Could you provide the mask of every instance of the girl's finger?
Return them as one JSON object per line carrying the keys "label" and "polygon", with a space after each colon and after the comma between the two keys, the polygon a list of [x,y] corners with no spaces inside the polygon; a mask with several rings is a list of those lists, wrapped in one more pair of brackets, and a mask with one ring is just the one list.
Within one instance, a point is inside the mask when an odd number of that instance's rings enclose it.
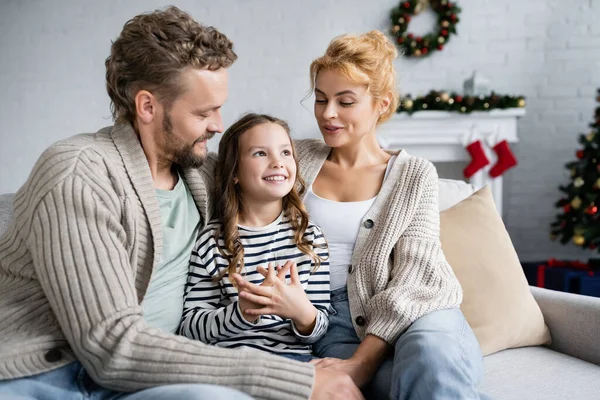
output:
{"label": "girl's finger", "polygon": [[275,270],[274,266],[272,262],[271,261],[268,265],[268,272],[267,279],[274,279],[275,277]]}
{"label": "girl's finger", "polygon": [[291,268],[290,266],[291,283],[295,285],[301,285],[301,282],[298,273],[296,263],[292,263]]}
{"label": "girl's finger", "polygon": [[239,296],[256,304],[258,304],[268,306],[273,304],[272,300],[269,298],[251,293],[247,291],[244,291],[239,294]]}
{"label": "girl's finger", "polygon": [[275,314],[275,312],[272,308],[266,307],[262,307],[264,308],[254,309],[250,309],[246,310],[246,313],[253,316],[270,315]]}
{"label": "girl's finger", "polygon": [[292,261],[290,260],[288,260],[284,265],[278,273],[277,276],[283,283],[285,280],[286,276],[290,270],[291,264],[292,266]]}
{"label": "girl's finger", "polygon": [[270,298],[272,297],[272,293],[273,287],[271,286],[259,286],[246,281],[243,287],[246,291],[256,295],[265,297]]}
{"label": "girl's finger", "polygon": [[257,270],[264,278],[267,278],[268,270],[266,269],[262,266],[259,266],[258,265]]}

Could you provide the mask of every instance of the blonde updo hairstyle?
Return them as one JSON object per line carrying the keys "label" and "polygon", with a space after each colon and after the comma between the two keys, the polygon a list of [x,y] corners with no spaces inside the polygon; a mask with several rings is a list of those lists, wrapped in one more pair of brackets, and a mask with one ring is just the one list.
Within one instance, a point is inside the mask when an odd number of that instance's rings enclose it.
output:
{"label": "blonde updo hairstyle", "polygon": [[393,94],[390,105],[379,117],[377,124],[384,122],[392,117],[399,105],[399,95],[396,85],[396,72],[392,62],[397,56],[397,51],[394,45],[381,31],[373,30],[367,33],[359,35],[342,35],[332,40],[324,55],[314,60],[310,67],[311,91],[314,92],[316,79],[319,72],[325,70],[333,70],[339,72],[347,79],[356,84],[366,85],[368,92],[376,102],[389,93]]}

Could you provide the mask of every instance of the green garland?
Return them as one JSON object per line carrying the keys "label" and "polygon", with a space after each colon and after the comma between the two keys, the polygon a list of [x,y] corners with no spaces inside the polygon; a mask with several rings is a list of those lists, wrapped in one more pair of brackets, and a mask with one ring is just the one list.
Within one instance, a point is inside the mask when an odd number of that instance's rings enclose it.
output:
{"label": "green garland", "polygon": [[391,19],[392,27],[390,31],[395,38],[396,43],[403,51],[404,55],[416,57],[423,57],[428,55],[435,51],[441,51],[449,39],[451,35],[456,34],[456,26],[459,21],[458,15],[462,11],[456,4],[446,0],[429,0],[432,11],[437,14],[438,26],[434,31],[423,36],[415,36],[411,33],[407,33],[408,26],[412,16],[423,11],[426,1],[422,0],[402,0],[400,4],[391,11]]}
{"label": "green garland", "polygon": [[426,96],[419,96],[413,99],[410,95],[401,98],[397,113],[401,113],[405,112],[411,114],[418,111],[445,111],[463,113],[469,113],[475,111],[490,111],[496,109],[519,108],[524,108],[526,104],[525,96],[499,95],[493,92],[488,96],[464,96],[454,93],[450,93],[442,91],[430,91]]}

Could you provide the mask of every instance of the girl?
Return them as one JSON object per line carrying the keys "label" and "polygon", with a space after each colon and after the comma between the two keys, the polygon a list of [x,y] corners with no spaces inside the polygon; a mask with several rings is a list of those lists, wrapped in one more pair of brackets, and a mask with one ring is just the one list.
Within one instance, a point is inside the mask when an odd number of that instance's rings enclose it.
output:
{"label": "girl", "polygon": [[[297,174],[298,165],[288,126],[284,121],[265,115],[247,114],[229,128],[220,141],[217,168],[215,206],[217,221],[210,222],[199,235],[191,258],[180,333],[188,337],[222,347],[251,347],[306,362],[311,359],[311,344],[323,336],[328,327],[329,279],[328,252],[325,239],[320,229],[308,220],[308,215],[300,198],[305,188],[303,181]],[[245,288],[268,289],[270,296],[268,302],[261,298],[257,301]],[[273,264],[285,264],[282,268],[275,268]],[[268,270],[261,266],[269,264]]]}

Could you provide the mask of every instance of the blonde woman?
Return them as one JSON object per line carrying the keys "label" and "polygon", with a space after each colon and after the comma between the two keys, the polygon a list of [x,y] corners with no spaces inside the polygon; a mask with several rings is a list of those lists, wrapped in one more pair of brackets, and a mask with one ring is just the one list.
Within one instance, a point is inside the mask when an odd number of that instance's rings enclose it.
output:
{"label": "blonde woman", "polygon": [[312,220],[321,227],[328,241],[330,253],[331,304],[329,330],[315,346],[316,368],[347,372],[368,397],[376,399],[476,399],[482,397],[477,388],[482,375],[482,357],[477,340],[459,308],[462,300],[461,288],[440,247],[437,174],[433,165],[404,151],[385,151],[378,145],[376,134],[377,126],[392,117],[398,105],[394,67],[395,47],[381,32],[373,31],[360,36],[345,35],[332,40],[325,54],[311,63],[310,75],[315,97],[314,112],[323,140],[297,141],[300,171],[308,186],[304,200]]}

